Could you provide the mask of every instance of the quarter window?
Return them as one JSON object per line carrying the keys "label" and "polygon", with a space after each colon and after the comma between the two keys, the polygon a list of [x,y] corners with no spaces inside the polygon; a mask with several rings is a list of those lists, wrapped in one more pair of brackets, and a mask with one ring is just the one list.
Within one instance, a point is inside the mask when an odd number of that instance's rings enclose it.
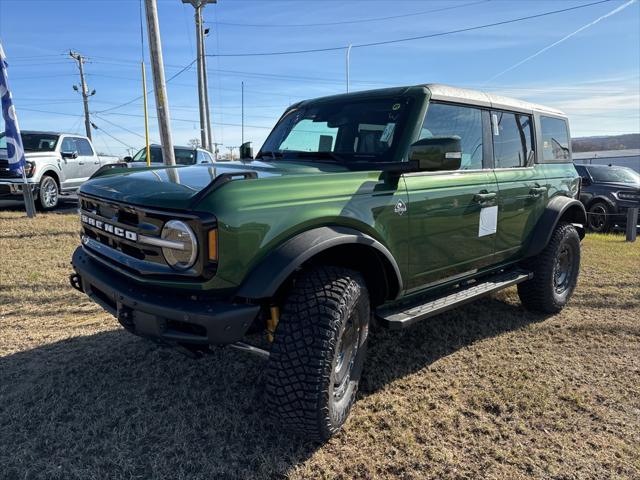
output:
{"label": "quarter window", "polygon": [[527,166],[533,153],[532,144],[532,133],[531,117],[527,115],[518,114],[506,112],[492,112],[493,136],[493,146],[494,152],[495,168],[510,168]]}
{"label": "quarter window", "polygon": [[461,170],[481,169],[483,161],[483,141],[482,114],[481,109],[452,105],[433,103],[428,106],[427,114],[420,135],[420,139],[436,137],[447,137],[456,136],[461,139],[462,153]]}
{"label": "quarter window", "polygon": [[558,161],[569,160],[570,149],[569,148],[569,137],[566,120],[550,117],[542,116],[540,117],[543,146],[543,161]]}

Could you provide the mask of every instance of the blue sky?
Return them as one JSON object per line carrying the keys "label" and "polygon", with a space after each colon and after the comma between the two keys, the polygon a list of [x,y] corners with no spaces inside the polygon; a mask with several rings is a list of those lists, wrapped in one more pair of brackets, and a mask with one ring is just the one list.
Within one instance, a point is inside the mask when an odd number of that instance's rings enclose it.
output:
{"label": "blue sky", "polygon": [[[618,0],[560,14],[458,34],[366,48],[354,48],[351,53],[351,90],[359,90],[389,86],[435,82],[488,90],[560,108],[570,115],[573,136],[640,132],[640,1],[589,27],[520,66],[492,80],[494,76],[627,2]],[[136,149],[143,145],[142,101],[101,113],[140,95],[140,0],[0,0],[0,35],[10,66],[10,80],[21,128],[83,132],[81,98],[71,87],[78,82],[77,66],[65,53],[73,48],[89,58],[86,69],[89,88],[98,91],[91,101],[92,121],[102,129],[94,133],[94,142],[101,152],[123,155],[127,151],[125,144]],[[493,0],[484,2],[469,0],[321,0],[219,0],[217,5],[208,5],[203,13],[212,31],[206,41],[207,53],[222,55],[335,47],[430,34],[507,20],[591,2],[568,0]],[[245,83],[245,139],[254,141],[256,151],[285,106],[300,99],[345,92],[345,50],[291,55],[208,58],[209,92],[215,140],[227,146],[240,145],[241,81]],[[167,78],[195,59],[193,8],[176,0],[158,0]],[[175,143],[181,144],[199,136],[195,65],[167,85]],[[151,118],[151,138],[158,140],[156,120]],[[383,21],[370,19],[404,15]],[[313,25],[350,21],[339,25]],[[150,96],[152,113],[156,109]]]}

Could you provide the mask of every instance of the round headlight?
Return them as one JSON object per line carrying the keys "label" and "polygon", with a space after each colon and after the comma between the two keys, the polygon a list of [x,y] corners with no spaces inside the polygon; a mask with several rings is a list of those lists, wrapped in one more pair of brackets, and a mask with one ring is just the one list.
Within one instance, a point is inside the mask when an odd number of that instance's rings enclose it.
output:
{"label": "round headlight", "polygon": [[162,247],[163,254],[169,266],[176,270],[186,270],[192,267],[196,260],[197,256],[197,239],[193,231],[188,225],[181,221],[175,220],[171,220],[164,225],[161,234],[161,238],[173,244]]}

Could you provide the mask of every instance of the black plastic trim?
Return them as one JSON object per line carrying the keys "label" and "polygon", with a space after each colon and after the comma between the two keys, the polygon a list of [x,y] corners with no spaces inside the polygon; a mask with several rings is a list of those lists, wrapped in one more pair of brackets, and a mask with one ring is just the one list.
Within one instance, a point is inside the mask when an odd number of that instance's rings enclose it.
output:
{"label": "black plastic trim", "polygon": [[291,274],[307,261],[322,252],[332,247],[349,244],[359,244],[373,248],[381,254],[392,268],[394,278],[388,278],[387,280],[392,289],[394,298],[402,292],[403,286],[400,270],[393,256],[386,247],[372,237],[352,228],[337,226],[325,226],[306,231],[288,240],[273,251],[255,267],[237,292],[237,297],[252,299],[263,299],[273,297],[279,288]]}
{"label": "black plastic trim", "polygon": [[[72,256],[72,263],[77,275],[72,277],[71,283],[74,288],[80,287],[89,297],[118,319],[123,326],[133,333],[171,344],[184,343],[207,345],[223,345],[233,343],[242,339],[259,312],[261,306],[245,303],[199,298],[197,292],[188,292],[177,294],[161,289],[141,285],[109,270],[90,258],[82,248],[78,247]],[[185,328],[176,328],[177,324]]]}
{"label": "black plastic trim", "polygon": [[572,209],[571,216],[567,219],[572,223],[579,225],[578,232],[581,239],[584,238],[585,232],[584,227],[587,222],[586,212],[583,204],[579,200],[564,196],[556,196],[549,201],[536,226],[530,241],[524,253],[524,257],[530,257],[539,254],[546,246],[550,240],[557,224],[562,217]]}

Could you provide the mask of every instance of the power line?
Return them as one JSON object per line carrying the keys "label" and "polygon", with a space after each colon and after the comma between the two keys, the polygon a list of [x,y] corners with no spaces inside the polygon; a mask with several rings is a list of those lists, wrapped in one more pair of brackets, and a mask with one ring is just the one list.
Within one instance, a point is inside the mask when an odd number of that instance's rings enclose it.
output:
{"label": "power line", "polygon": [[135,148],[120,140],[108,132],[103,128],[102,127],[98,127],[95,123],[92,123],[93,128],[100,131],[105,134],[112,139],[118,142],[128,148],[135,149]]}
{"label": "power line", "polygon": [[[115,112],[111,112],[104,115],[113,115],[131,117],[135,117],[139,118],[144,116],[140,114],[123,113]],[[171,117],[171,121],[182,122],[186,123],[195,124],[196,122],[192,119],[188,119]],[[212,122],[212,124],[217,125],[241,127],[241,123],[230,123],[216,122]],[[251,128],[264,129],[271,129],[271,126],[247,125],[245,123],[245,127]],[[273,116],[274,122],[277,120],[277,116]],[[155,116],[150,116],[150,118],[158,118]],[[48,113],[54,113],[53,111]]]}
{"label": "power line", "polygon": [[[94,113],[103,113],[118,109],[133,103],[143,98],[145,95],[140,95],[128,101],[113,107],[103,110]],[[195,59],[185,66],[179,71],[175,74],[168,78],[164,83],[168,83],[189,69],[193,66],[197,59]],[[150,89],[146,94],[150,94],[154,92],[154,89]]]}
{"label": "power line", "polygon": [[482,0],[464,4],[416,12],[405,14],[354,20],[320,23],[292,24],[277,24],[271,23],[249,24],[245,23],[217,22],[218,25],[232,26],[237,27],[268,28],[277,27],[277,28],[300,27],[314,27],[367,23],[394,19],[418,16],[443,11],[461,8],[491,1],[492,0]]}
{"label": "power line", "polygon": [[[424,35],[381,41],[357,44],[353,44],[351,48],[362,48],[406,42],[461,33],[499,26],[534,19],[585,8],[600,4],[607,3],[613,0],[599,0],[599,1],[577,6],[560,9],[498,22],[442,32]],[[268,52],[217,54],[210,54],[206,56],[232,57],[267,56],[274,56],[311,53],[346,50],[348,46],[338,46],[334,47],[329,47],[310,49],[273,52]]]}
{"label": "power line", "polygon": [[93,113],[94,116],[107,123],[111,125],[138,137],[146,140],[145,136],[138,133],[121,125],[114,123],[100,115]]}

